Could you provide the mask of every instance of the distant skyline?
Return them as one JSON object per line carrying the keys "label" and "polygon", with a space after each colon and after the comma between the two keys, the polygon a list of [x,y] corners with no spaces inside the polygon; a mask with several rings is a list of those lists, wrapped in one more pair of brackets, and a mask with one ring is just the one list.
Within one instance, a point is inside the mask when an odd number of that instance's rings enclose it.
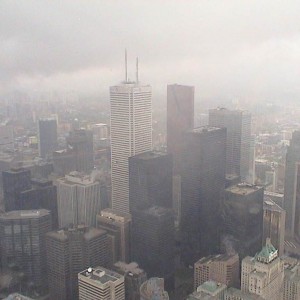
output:
{"label": "distant skyline", "polygon": [[135,78],[135,57],[139,55],[141,81],[152,85],[154,94],[166,93],[166,85],[174,83],[195,85],[195,99],[203,97],[225,97],[229,99],[245,99],[249,101],[262,99],[273,100],[294,100],[300,97],[300,21],[299,17],[300,1],[252,0],[233,0],[145,1],[132,0],[124,1],[44,0],[0,0],[0,96],[15,91],[74,91],[87,95],[108,94],[110,85],[117,84],[124,79],[124,48],[128,50],[128,72],[130,80]]}

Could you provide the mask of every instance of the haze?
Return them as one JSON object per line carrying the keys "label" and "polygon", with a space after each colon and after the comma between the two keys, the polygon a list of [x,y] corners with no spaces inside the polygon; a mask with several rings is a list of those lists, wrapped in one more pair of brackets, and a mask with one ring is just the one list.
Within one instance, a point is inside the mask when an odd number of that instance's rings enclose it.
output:
{"label": "haze", "polygon": [[247,1],[236,0],[218,1],[214,0],[204,1],[80,1],[24,1],[0,0],[0,94],[5,95],[14,91],[76,91],[83,94],[96,94],[108,93],[108,87],[123,80],[124,76],[124,49],[127,48],[129,61],[129,77],[135,79],[135,57],[140,56],[140,80],[153,86],[155,92],[165,91],[167,83],[176,83],[195,85],[197,97],[239,97],[253,101],[260,99],[267,99],[271,101],[296,100],[300,93],[300,32],[300,1],[251,0]]}

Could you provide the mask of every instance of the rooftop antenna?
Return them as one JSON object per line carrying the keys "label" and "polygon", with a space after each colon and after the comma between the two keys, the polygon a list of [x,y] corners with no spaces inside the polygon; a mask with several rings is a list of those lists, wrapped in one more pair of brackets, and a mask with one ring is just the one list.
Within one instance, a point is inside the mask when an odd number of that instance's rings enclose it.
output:
{"label": "rooftop antenna", "polygon": [[136,83],[140,82],[139,81],[138,72],[138,56],[136,59]]}
{"label": "rooftop antenna", "polygon": [[128,80],[127,73],[127,50],[125,47],[125,83],[127,83],[127,78]]}

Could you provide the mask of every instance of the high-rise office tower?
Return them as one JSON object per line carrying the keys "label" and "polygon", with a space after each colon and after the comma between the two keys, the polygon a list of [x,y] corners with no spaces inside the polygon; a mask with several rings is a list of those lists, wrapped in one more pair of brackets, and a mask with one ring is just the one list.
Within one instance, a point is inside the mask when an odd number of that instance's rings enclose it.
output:
{"label": "high-rise office tower", "polygon": [[155,151],[149,151],[130,157],[129,160],[129,203],[130,211],[133,215],[135,211],[145,209],[154,206],[154,205],[171,209],[173,204],[172,201],[172,169],[173,165],[172,160],[172,156],[168,154]]}
{"label": "high-rise office tower", "polygon": [[182,196],[181,228],[183,241],[182,257],[186,264],[194,264],[200,257],[219,253],[220,241],[220,226],[221,206],[223,202],[225,183],[225,166],[226,144],[226,129],[205,126],[197,128],[187,132],[184,135],[184,147],[182,157],[182,184],[181,188]]}
{"label": "high-rise office tower", "polygon": [[147,272],[148,276],[156,276],[164,278],[166,283],[167,289],[172,289],[174,285],[175,259],[175,241],[174,236],[175,232],[174,225],[174,218],[172,210],[155,206],[148,209],[138,211],[133,215],[132,226],[132,253],[133,261],[138,262],[141,267]]}
{"label": "high-rise office tower", "polygon": [[140,300],[140,288],[143,283],[147,280],[147,275],[145,271],[143,269],[139,268],[138,264],[134,262],[127,264],[121,261],[119,261],[113,265],[112,269],[125,277],[125,300]]}
{"label": "high-rise office tower", "polygon": [[39,154],[40,157],[45,158],[52,157],[52,155],[53,151],[57,150],[57,119],[53,118],[42,118],[44,119],[39,119],[38,124]]}
{"label": "high-rise office tower", "polygon": [[261,248],[262,235],[263,231],[263,209],[264,189],[261,187],[243,183],[242,183],[228,187],[225,191],[225,197],[222,214],[224,223],[223,230],[222,230],[224,246],[230,245],[239,255],[240,259],[242,259],[248,255],[254,256]]}
{"label": "high-rise office tower", "polygon": [[267,238],[270,238],[271,242],[278,251],[279,257],[283,256],[284,252],[284,248],[285,226],[285,210],[278,205],[274,202],[269,199],[264,201],[264,205],[263,210],[264,208],[263,221],[263,241],[266,241]]}
{"label": "high-rise office tower", "polygon": [[59,227],[63,227],[73,225],[83,224],[87,226],[96,226],[96,216],[101,210],[100,186],[100,182],[96,180],[93,173],[90,175],[86,175],[75,171],[64,177],[57,180],[58,215]]}
{"label": "high-rise office tower", "polygon": [[174,174],[177,175],[180,171],[180,162],[183,149],[183,133],[194,128],[194,86],[187,86],[174,84],[167,86],[167,152],[173,155],[174,165]]}
{"label": "high-rise office tower", "polygon": [[151,86],[147,85],[143,85],[139,83],[137,77],[137,82],[132,82],[128,81],[126,72],[125,82],[119,85],[110,87],[111,129],[110,127],[111,137],[111,170],[112,192],[112,208],[122,212],[129,213],[129,181],[128,158],[143,152],[152,150],[152,113]]}
{"label": "high-rise office tower", "polygon": [[71,131],[69,136],[67,139],[68,149],[70,153],[74,155],[75,165],[75,170],[79,172],[83,172],[89,174],[93,170],[94,166],[94,160],[93,139],[93,135],[92,131],[87,130],[83,129],[76,129],[78,130]]}
{"label": "high-rise office tower", "polygon": [[49,232],[46,236],[47,250],[47,266],[49,289],[51,299],[70,300],[78,299],[78,273],[91,266],[107,266],[108,247],[107,246],[107,237],[106,232],[100,229],[84,227],[78,227],[78,228],[63,230]]}
{"label": "high-rise office tower", "polygon": [[286,230],[289,235],[293,237],[295,235],[300,236],[300,186],[300,131],[294,131],[287,152],[286,157],[285,179],[284,190],[284,208],[286,211]]}
{"label": "high-rise office tower", "polygon": [[102,267],[96,267],[95,269],[89,268],[83,271],[78,274],[79,296],[79,300],[90,300],[94,299],[101,300],[124,300],[125,298],[124,276],[121,275],[113,271],[106,269]]}
{"label": "high-rise office tower", "polygon": [[239,284],[239,256],[236,254],[231,255],[225,254],[220,254],[216,255],[212,255],[207,257],[202,258],[194,264],[194,289],[197,290],[197,287],[206,282],[212,280],[224,284],[229,287],[237,287]]}
{"label": "high-rise office tower", "polygon": [[141,298],[139,299],[144,300],[154,300],[152,299],[159,300],[169,300],[169,296],[167,292],[165,291],[164,286],[164,279],[162,278],[152,277],[143,283],[140,289]]}
{"label": "high-rise office tower", "polygon": [[238,110],[230,110],[223,108],[209,110],[209,125],[221,128],[227,128],[226,151],[226,174],[234,174],[240,176],[242,181],[249,181],[249,175],[251,152],[250,154],[251,144],[251,114],[246,111]]}
{"label": "high-rise office tower", "polygon": [[266,244],[259,253],[258,253],[253,257],[248,256],[242,260],[241,285],[241,291],[248,292],[258,295],[267,300],[271,299],[278,300],[283,300],[284,267],[284,263],[278,256],[278,252],[271,243],[269,239],[267,239]]}
{"label": "high-rise office tower", "polygon": [[18,209],[26,210],[33,209],[45,209],[51,211],[52,223],[54,229],[58,228],[58,222],[57,199],[57,189],[55,185],[51,181],[44,179],[32,179],[31,181],[32,185],[30,189],[22,191],[20,194],[20,206]]}
{"label": "high-rise office tower", "polygon": [[285,257],[283,258],[285,266],[284,275],[284,281],[283,300],[295,300],[300,299],[300,265],[298,260],[290,257]]}
{"label": "high-rise office tower", "polygon": [[0,125],[0,150],[3,151],[14,151],[14,130],[12,126],[8,125]]}
{"label": "high-rise office tower", "polygon": [[23,168],[13,168],[10,170],[2,172],[3,188],[3,192],[5,208],[6,211],[17,210],[21,209],[20,204],[20,193],[31,188],[31,176],[30,171]]}
{"label": "high-rise office tower", "polygon": [[47,288],[47,274],[45,257],[46,247],[46,233],[51,231],[51,216],[48,210],[41,209],[32,211],[28,210],[11,211],[0,215],[0,232],[1,254],[2,265],[4,268],[13,265],[21,271],[19,272],[23,272],[28,283],[32,284],[36,287]]}
{"label": "high-rise office tower", "polygon": [[106,208],[97,215],[97,228],[99,228],[107,231],[108,238],[110,247],[110,256],[111,260],[110,263],[112,264],[118,261],[129,262],[130,260],[131,224],[131,214],[121,213],[109,208]]}

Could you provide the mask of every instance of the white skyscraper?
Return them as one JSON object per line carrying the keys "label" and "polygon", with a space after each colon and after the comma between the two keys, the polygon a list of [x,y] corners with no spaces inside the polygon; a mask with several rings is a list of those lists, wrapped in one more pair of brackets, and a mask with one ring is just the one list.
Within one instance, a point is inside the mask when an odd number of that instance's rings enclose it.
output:
{"label": "white skyscraper", "polygon": [[127,80],[127,70],[126,72],[126,80],[120,85],[110,87],[111,124],[111,169],[112,191],[112,208],[118,211],[128,213],[129,211],[129,185],[128,158],[135,155],[143,152],[152,150],[152,111],[151,86],[147,85],[143,85],[139,83],[137,77],[137,82],[131,82]]}

